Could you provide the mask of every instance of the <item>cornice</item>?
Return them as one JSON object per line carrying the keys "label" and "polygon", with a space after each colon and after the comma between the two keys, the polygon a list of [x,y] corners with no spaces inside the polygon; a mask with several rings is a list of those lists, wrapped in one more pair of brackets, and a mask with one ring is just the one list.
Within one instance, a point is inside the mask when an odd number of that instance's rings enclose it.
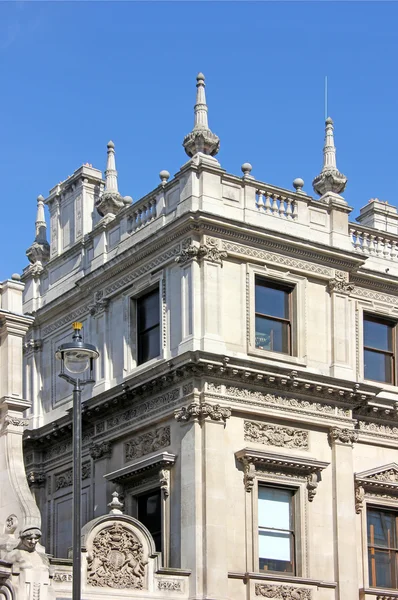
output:
{"label": "cornice", "polygon": [[173,466],[176,460],[176,456],[168,452],[162,452],[138,461],[135,461],[125,467],[104,475],[104,477],[107,481],[118,482],[134,477],[148,470],[165,468],[169,468]]}

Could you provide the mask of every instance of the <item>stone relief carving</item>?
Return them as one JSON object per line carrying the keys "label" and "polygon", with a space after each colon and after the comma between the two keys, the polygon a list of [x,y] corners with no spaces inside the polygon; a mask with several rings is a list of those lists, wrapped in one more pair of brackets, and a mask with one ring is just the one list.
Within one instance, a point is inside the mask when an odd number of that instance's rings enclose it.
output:
{"label": "stone relief carving", "polygon": [[157,580],[157,589],[163,591],[173,591],[182,592],[182,582],[178,580],[168,580],[164,579],[166,580]]}
{"label": "stone relief carving", "polygon": [[36,339],[31,338],[24,343],[23,348],[24,353],[29,354],[35,352],[37,352],[42,349],[42,340],[38,339],[34,340]]}
{"label": "stone relief carving", "polygon": [[328,285],[329,292],[336,292],[348,294],[354,291],[355,285],[348,282],[348,277],[345,273],[340,271],[335,271],[335,277],[329,280]]}
{"label": "stone relief carving", "polygon": [[64,572],[60,571],[62,572],[54,572],[53,579],[54,581],[61,582],[72,582],[72,573]]}
{"label": "stone relief carving", "polygon": [[127,426],[132,419],[139,420],[150,412],[153,411],[158,411],[164,406],[169,407],[170,403],[178,399],[180,395],[180,391],[177,387],[176,389],[169,391],[162,395],[143,402],[135,407],[118,414],[107,420],[107,428],[109,429],[117,427],[121,428],[122,427]]}
{"label": "stone relief carving", "polygon": [[398,437],[398,428],[380,424],[362,421],[359,421],[359,430],[371,433],[393,437]]}
{"label": "stone relief carving", "polygon": [[[55,489],[56,491],[63,488],[68,487],[72,485],[73,472],[71,468],[61,473],[55,475]],[[91,467],[90,463],[83,463],[81,473],[82,471],[82,480],[89,478],[91,475]]]}
{"label": "stone relief carving", "polygon": [[279,426],[271,424],[251,421],[244,421],[244,438],[246,441],[250,441],[278,447],[294,448],[308,450],[309,446],[309,437],[308,432],[300,429],[295,429],[284,426]]}
{"label": "stone relief carving", "polygon": [[141,457],[155,451],[166,447],[170,445],[170,426],[165,427],[161,427],[154,430],[136,436],[124,444],[124,449],[125,461],[130,461]]}
{"label": "stone relief carving", "polygon": [[194,388],[194,386],[193,382],[191,382],[182,386],[183,394],[184,396],[189,394],[193,392]]}
{"label": "stone relief carving", "polygon": [[93,443],[89,449],[90,455],[93,460],[98,460],[102,458],[109,457],[111,456],[112,450],[111,441],[104,441],[99,443]]}
{"label": "stone relief carving", "polygon": [[255,596],[262,596],[268,598],[273,598],[277,600],[312,600],[312,590],[306,588],[294,587],[286,585],[263,584],[257,583],[255,585]]}
{"label": "stone relief carving", "polygon": [[143,590],[146,563],[143,557],[143,546],[136,536],[128,529],[121,524],[115,523],[109,527],[102,529],[95,537],[93,541],[93,549],[88,558],[87,583],[97,587],[107,587],[119,589],[131,588]]}
{"label": "stone relief carving", "polygon": [[27,475],[27,479],[29,487],[33,487],[37,486],[38,487],[44,485],[44,484],[46,480],[46,476],[44,472],[40,471],[29,471]]}
{"label": "stone relief carving", "polygon": [[208,416],[211,420],[218,421],[226,421],[231,415],[231,409],[227,407],[223,407],[218,404],[213,405],[209,403],[197,404],[199,403],[192,403],[187,406],[179,408],[175,412],[175,419],[179,422],[186,422],[192,419],[204,420]]}
{"label": "stone relief carving", "polygon": [[29,421],[26,419],[24,419],[7,415],[4,420],[5,424],[8,425],[24,427],[29,425]]}
{"label": "stone relief carving", "polygon": [[355,488],[355,510],[357,514],[360,514],[363,508],[365,493],[364,489],[361,485],[357,485]]}
{"label": "stone relief carving", "polygon": [[395,296],[386,294],[355,286],[353,291],[355,295],[369,299],[378,301],[396,306],[398,305],[398,298]]}
{"label": "stone relief carving", "polygon": [[101,290],[99,290],[94,293],[93,301],[90,305],[89,303],[88,306],[89,311],[92,316],[98,316],[107,310],[109,306],[110,299],[104,297],[104,292]]}
{"label": "stone relief carving", "polygon": [[162,491],[165,498],[169,497],[170,491],[170,470],[168,469],[161,469],[159,472],[159,479],[160,487]]}
{"label": "stone relief carving", "polygon": [[244,462],[243,460],[244,472],[244,482],[245,490],[250,493],[251,492],[253,488],[256,475],[256,471],[255,466],[254,464],[246,460]]}
{"label": "stone relief carving", "polygon": [[398,483],[398,471],[395,469],[391,468],[391,469],[377,473],[367,476],[367,479],[377,481],[389,483]]}
{"label": "stone relief carving", "polygon": [[329,440],[331,445],[336,442],[339,442],[343,444],[351,445],[358,440],[358,431],[354,430],[347,429],[343,429],[336,427],[332,427],[329,433]]}
{"label": "stone relief carving", "polygon": [[6,518],[5,525],[6,532],[10,534],[14,533],[18,526],[18,519],[16,515],[15,514],[11,514]]}

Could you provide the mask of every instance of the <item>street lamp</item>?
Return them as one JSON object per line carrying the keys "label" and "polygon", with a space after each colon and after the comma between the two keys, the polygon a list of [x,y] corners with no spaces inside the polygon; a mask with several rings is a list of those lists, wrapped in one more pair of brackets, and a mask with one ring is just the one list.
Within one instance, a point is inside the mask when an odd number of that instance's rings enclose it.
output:
{"label": "street lamp", "polygon": [[[93,361],[99,357],[99,353],[94,345],[84,343],[81,333],[82,323],[76,322],[72,324],[74,331],[71,342],[60,345],[55,354],[56,358],[61,360],[61,373],[58,375],[73,386],[73,476],[72,499],[73,506],[72,513],[73,526],[72,531],[72,557],[73,565],[72,600],[80,600],[81,596],[81,397],[82,387],[93,382]],[[88,379],[81,380],[80,376],[90,368],[90,375]],[[65,369],[70,373],[76,376],[76,379],[65,373]]]}

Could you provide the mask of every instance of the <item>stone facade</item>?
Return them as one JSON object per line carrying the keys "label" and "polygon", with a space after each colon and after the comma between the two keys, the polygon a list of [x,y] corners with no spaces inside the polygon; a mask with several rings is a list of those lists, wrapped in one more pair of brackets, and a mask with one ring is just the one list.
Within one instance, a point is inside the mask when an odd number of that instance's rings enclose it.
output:
{"label": "stone facade", "polygon": [[[83,394],[83,515],[85,522],[105,515],[110,494],[117,488],[131,517],[137,517],[139,497],[151,490],[161,490],[161,564],[175,573],[169,580],[158,571],[155,591],[162,596],[232,599],[263,597],[280,599],[345,600],[394,597],[394,588],[373,585],[367,546],[369,508],[397,511],[398,430],[396,377],[388,383],[366,379],[364,359],[364,315],[370,315],[393,328],[398,319],[398,238],[396,210],[391,206],[391,223],[368,215],[379,201],[366,206],[366,224],[349,222],[350,206],[340,194],[347,180],[336,168],[332,121],[327,121],[323,170],[313,183],[320,199],[304,194],[302,180],[295,180],[295,192],[267,184],[251,176],[251,164],[242,165],[243,177],[226,173],[215,157],[220,140],[208,128],[203,75],[199,76],[194,130],[183,141],[190,158],[172,179],[162,170],[160,186],[130,205],[118,192],[113,144],[108,147],[107,182],[98,170],[86,165],[52,190],[45,202],[50,212],[50,257],[39,273],[28,267],[22,278],[26,285],[24,308],[36,318],[25,340],[25,395],[31,402],[25,444],[25,462],[42,515],[47,550],[59,558],[68,557],[71,531],[71,388],[58,377],[59,367],[54,357],[55,348],[69,339],[73,320],[82,320],[85,339],[100,349],[94,386],[85,386]],[[259,532],[259,494],[262,489],[285,490],[294,502],[290,552],[293,567],[260,567]],[[282,352],[268,347],[256,328],[256,286],[262,281],[289,295],[289,346]],[[144,295],[157,290],[156,356],[141,362],[137,312]],[[134,591],[146,586],[139,546],[136,557],[124,573]],[[93,551],[87,572],[95,587],[106,582],[106,568],[94,575],[93,560],[108,564],[100,550]],[[61,569],[54,579],[70,590],[69,575]],[[106,536],[120,535],[109,530],[98,538],[99,549]],[[123,533],[127,546],[134,543],[134,533]],[[188,579],[178,577],[178,569],[192,572]],[[125,551],[111,556],[116,566]],[[101,202],[104,190],[115,195]],[[112,575],[114,589],[122,575]]]}

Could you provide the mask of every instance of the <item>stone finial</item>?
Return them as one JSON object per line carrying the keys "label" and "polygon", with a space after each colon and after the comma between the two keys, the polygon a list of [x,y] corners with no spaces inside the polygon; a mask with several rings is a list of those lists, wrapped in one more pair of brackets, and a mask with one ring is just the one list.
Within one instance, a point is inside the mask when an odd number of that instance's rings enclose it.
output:
{"label": "stone finial", "polygon": [[119,501],[119,496],[118,492],[114,491],[112,494],[112,500],[108,505],[108,506],[111,510],[110,509],[109,514],[123,514],[121,509],[123,508],[123,503]]}
{"label": "stone finial", "polygon": [[293,182],[293,186],[295,189],[296,193],[300,193],[305,194],[305,193],[302,188],[303,188],[304,184],[304,180],[301,178],[295,178]]}
{"label": "stone finial", "polygon": [[97,211],[101,216],[114,217],[126,204],[119,193],[118,188],[117,173],[115,159],[115,146],[112,140],[107,143],[107,163],[105,173],[105,189],[96,204]]}
{"label": "stone finial", "polygon": [[338,194],[342,193],[346,187],[347,179],[343,174],[338,171],[336,164],[336,150],[334,142],[334,136],[333,132],[334,128],[332,119],[328,117],[325,122],[325,142],[323,152],[323,167],[321,173],[313,179],[313,188],[315,192],[321,196],[328,192],[332,192]]}
{"label": "stone finial", "polygon": [[170,177],[170,173],[166,170],[162,170],[159,174],[159,177],[163,186],[166,184]]}
{"label": "stone finial", "polygon": [[205,93],[205,76],[200,72],[197,76],[197,88],[196,103],[194,107],[194,129],[184,138],[183,145],[188,156],[192,157],[200,152],[210,156],[214,156],[218,153],[220,145],[220,141],[217,135],[210,130],[208,124],[208,110]]}
{"label": "stone finial", "polygon": [[[46,224],[44,210],[44,199],[42,195],[39,195],[37,199],[37,209],[35,227],[36,230],[35,239],[33,243],[26,252],[28,258],[31,263],[37,267],[43,267],[41,266],[48,261],[50,254],[50,247],[47,239]],[[40,268],[37,270],[40,271]]]}
{"label": "stone finial", "polygon": [[250,163],[246,162],[244,163],[243,163],[241,167],[241,171],[243,172],[243,178],[246,179],[251,178],[249,179],[254,179],[254,178],[251,174],[252,169],[252,165]]}

